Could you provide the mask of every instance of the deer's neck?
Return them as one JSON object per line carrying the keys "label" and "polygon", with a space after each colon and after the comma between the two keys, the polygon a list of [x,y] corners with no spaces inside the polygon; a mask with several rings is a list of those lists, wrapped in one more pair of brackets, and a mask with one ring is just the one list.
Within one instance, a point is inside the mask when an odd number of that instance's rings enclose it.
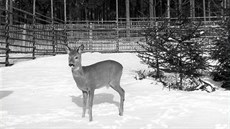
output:
{"label": "deer's neck", "polygon": [[73,77],[79,89],[83,90],[84,91],[88,91],[88,89],[86,85],[87,85],[87,81],[85,77],[84,71],[82,67],[78,67],[80,68],[72,68],[72,71]]}
{"label": "deer's neck", "polygon": [[84,72],[82,66],[80,66],[72,68],[72,72],[74,77],[84,77]]}

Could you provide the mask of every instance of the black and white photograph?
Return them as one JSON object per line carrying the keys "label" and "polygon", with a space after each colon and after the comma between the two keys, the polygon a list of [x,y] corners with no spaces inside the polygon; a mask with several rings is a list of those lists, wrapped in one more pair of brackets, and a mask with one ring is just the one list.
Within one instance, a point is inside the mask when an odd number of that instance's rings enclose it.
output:
{"label": "black and white photograph", "polygon": [[230,129],[230,0],[0,0],[0,129]]}

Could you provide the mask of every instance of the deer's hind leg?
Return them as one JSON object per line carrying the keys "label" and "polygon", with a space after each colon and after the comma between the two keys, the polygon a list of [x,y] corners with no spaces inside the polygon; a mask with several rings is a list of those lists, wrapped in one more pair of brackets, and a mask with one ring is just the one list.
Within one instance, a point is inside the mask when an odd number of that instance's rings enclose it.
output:
{"label": "deer's hind leg", "polygon": [[120,97],[120,101],[119,114],[121,117],[123,115],[124,107],[125,93],[124,89],[121,88],[119,80],[118,82],[116,81],[114,82],[110,82],[109,86],[110,84],[110,88],[111,87],[116,91],[119,93]]}
{"label": "deer's hind leg", "polygon": [[94,96],[94,90],[90,90],[89,93],[89,121],[92,121],[93,120],[92,113],[93,102]]}

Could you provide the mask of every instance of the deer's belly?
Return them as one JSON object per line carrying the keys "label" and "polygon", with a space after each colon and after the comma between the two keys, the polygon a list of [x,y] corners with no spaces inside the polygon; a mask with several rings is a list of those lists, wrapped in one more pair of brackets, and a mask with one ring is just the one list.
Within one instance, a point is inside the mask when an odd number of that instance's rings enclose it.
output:
{"label": "deer's belly", "polygon": [[83,91],[89,91],[89,87],[84,86],[80,85],[77,85],[78,88]]}
{"label": "deer's belly", "polygon": [[96,85],[96,89],[107,86],[108,88],[109,84],[107,83],[102,83],[104,84],[100,84]]}

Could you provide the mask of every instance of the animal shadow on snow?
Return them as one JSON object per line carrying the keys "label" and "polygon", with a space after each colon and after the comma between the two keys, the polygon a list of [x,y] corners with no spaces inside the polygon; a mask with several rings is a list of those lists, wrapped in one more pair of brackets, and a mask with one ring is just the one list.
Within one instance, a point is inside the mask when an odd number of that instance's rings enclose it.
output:
{"label": "animal shadow on snow", "polygon": [[[114,101],[113,98],[114,100],[114,95],[106,93],[101,93],[99,94],[95,94],[94,97],[93,104],[96,105],[104,103],[108,103],[113,104],[119,108],[119,102]],[[69,96],[72,98],[72,102],[76,104],[77,106],[82,107],[83,107],[83,99],[82,95],[78,96]]]}
{"label": "animal shadow on snow", "polygon": [[12,91],[0,91],[0,99],[1,99],[8,96],[14,92]]}

